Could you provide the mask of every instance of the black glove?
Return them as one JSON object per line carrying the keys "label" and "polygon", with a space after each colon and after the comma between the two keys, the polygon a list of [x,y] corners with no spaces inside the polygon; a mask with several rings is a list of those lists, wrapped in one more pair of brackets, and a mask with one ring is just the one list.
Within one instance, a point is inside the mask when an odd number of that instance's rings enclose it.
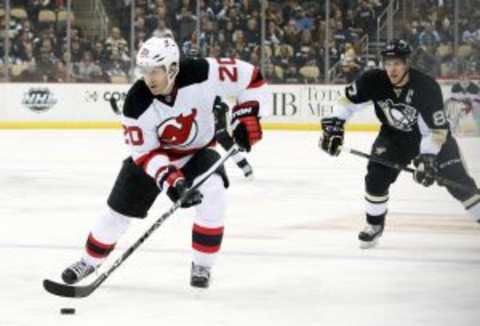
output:
{"label": "black glove", "polygon": [[324,151],[333,156],[338,156],[341,151],[339,147],[343,144],[344,136],[344,128],[345,120],[340,119],[338,118],[333,117],[329,118],[323,118],[321,121],[323,132],[323,137],[321,140],[320,146]]}
{"label": "black glove", "polygon": [[435,178],[438,172],[438,165],[436,159],[436,155],[432,154],[420,154],[414,159],[413,163],[416,169],[413,174],[413,177],[415,181],[427,187],[431,186],[435,182]]}
{"label": "black glove", "polygon": [[[160,180],[159,184],[161,190],[164,183],[168,184],[167,196],[174,202],[178,201],[189,189],[187,183],[183,174],[179,169],[172,165],[167,167],[167,171]],[[196,189],[191,191],[189,195],[182,200],[181,207],[186,208],[200,204],[204,196]]]}
{"label": "black glove", "polygon": [[248,152],[250,151],[253,145],[262,139],[262,128],[259,119],[259,103],[256,101],[249,101],[235,106],[232,110],[232,118],[233,136],[238,146]]}
{"label": "black glove", "polygon": [[212,110],[214,115],[215,121],[215,137],[217,141],[224,149],[228,150],[234,145],[234,141],[232,137],[229,133],[227,127],[227,120],[226,120],[228,109],[228,105],[222,101],[221,97],[217,96],[215,99]]}
{"label": "black glove", "polygon": [[[167,193],[168,197],[174,202],[181,198],[189,189],[187,185],[185,180],[178,180],[175,185],[168,188]],[[181,204],[181,208],[188,208],[199,204],[202,202],[203,196],[199,190],[195,189],[185,198],[183,200]]]}

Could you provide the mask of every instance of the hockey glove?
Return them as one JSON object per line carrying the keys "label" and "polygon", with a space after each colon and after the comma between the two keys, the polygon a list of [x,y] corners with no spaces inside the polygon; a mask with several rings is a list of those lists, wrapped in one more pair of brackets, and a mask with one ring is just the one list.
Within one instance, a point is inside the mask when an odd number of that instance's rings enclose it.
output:
{"label": "hockey glove", "polygon": [[228,150],[234,145],[234,141],[232,137],[229,133],[227,128],[227,124],[226,117],[227,117],[228,105],[222,101],[221,97],[217,96],[215,99],[212,110],[214,115],[215,123],[215,137],[217,141],[224,149]]}
{"label": "hockey glove", "polygon": [[[160,181],[161,186],[165,181],[168,185],[167,196],[174,202],[178,201],[190,188],[187,186],[185,178],[182,172],[177,168],[173,166],[168,166],[167,171]],[[182,200],[181,207],[186,208],[200,204],[203,198],[203,196],[198,189],[192,191],[189,195]]]}
{"label": "hockey glove", "polygon": [[323,132],[323,137],[321,140],[320,146],[324,151],[333,156],[338,156],[340,153],[340,147],[343,143],[344,137],[344,127],[345,121],[334,117],[329,118],[323,118],[321,121]]}
{"label": "hockey glove", "polygon": [[416,182],[421,184],[427,187],[431,186],[435,182],[435,178],[438,172],[438,165],[436,159],[436,155],[432,154],[420,154],[414,159],[413,163],[416,169],[413,174],[413,177]]}
{"label": "hockey glove", "polygon": [[262,129],[259,120],[259,103],[256,101],[250,101],[235,106],[232,111],[232,118],[233,136],[235,141],[239,147],[249,152],[252,146],[262,138]]}

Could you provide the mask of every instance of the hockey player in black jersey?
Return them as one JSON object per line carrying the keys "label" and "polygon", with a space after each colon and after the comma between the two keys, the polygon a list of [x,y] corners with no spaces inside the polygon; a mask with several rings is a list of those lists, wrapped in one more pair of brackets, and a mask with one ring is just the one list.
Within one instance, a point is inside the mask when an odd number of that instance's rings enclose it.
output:
{"label": "hockey player in black jersey", "polygon": [[[382,51],[384,70],[376,69],[364,73],[352,84],[346,87],[345,96],[340,98],[332,116],[322,119],[323,136],[320,145],[323,150],[334,156],[339,155],[344,138],[344,124],[358,108],[357,104],[373,101],[376,115],[381,122],[381,128],[371,150],[371,155],[406,166],[413,161],[415,168],[413,176],[415,181],[427,187],[433,184],[437,175],[471,187],[472,191],[465,191],[447,187],[448,192],[461,203],[476,222],[480,222],[480,195],[477,190],[475,182],[467,173],[457,142],[451,134],[444,110],[441,89],[435,80],[409,66],[410,45],[403,40],[393,40]],[[359,234],[360,248],[368,248],[374,246],[384,230],[390,186],[396,181],[400,171],[369,160],[365,182],[366,217],[367,225]]]}

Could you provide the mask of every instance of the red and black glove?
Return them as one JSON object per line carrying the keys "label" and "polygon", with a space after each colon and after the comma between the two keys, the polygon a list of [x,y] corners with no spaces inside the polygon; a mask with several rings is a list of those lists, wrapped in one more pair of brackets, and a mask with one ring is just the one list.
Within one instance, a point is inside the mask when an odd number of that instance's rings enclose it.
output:
{"label": "red and black glove", "polygon": [[[203,196],[198,189],[190,190],[188,185],[183,174],[179,169],[172,165],[167,166],[167,172],[163,175],[159,181],[159,185],[163,185],[165,182],[168,187],[167,192],[168,197],[174,202],[176,202],[180,199],[182,199],[181,206],[182,208],[186,208],[194,206],[199,204],[202,202]],[[190,192],[185,198],[181,198],[188,192]]]}
{"label": "red and black glove", "polygon": [[259,120],[259,103],[256,101],[248,101],[235,106],[232,110],[232,118],[233,136],[238,146],[248,152],[250,151],[252,146],[262,138],[262,129]]}

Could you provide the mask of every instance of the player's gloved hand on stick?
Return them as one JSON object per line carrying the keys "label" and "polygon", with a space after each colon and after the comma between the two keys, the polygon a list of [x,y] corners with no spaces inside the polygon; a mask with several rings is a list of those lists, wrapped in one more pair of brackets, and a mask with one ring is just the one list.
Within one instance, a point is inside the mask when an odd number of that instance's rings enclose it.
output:
{"label": "player's gloved hand on stick", "polygon": [[252,146],[262,138],[262,128],[259,121],[259,103],[256,101],[249,101],[235,106],[232,110],[232,118],[233,136],[238,146],[248,152],[250,151]]}
{"label": "player's gloved hand on stick", "polygon": [[[182,172],[177,168],[173,166],[169,166],[167,172],[162,179],[161,182],[166,182],[169,186],[167,190],[167,194],[170,199],[175,202],[181,198],[189,189],[184,176]],[[199,190],[195,189],[185,198],[183,200],[181,204],[181,208],[186,208],[194,206],[199,204],[202,202],[203,196]]]}
{"label": "player's gloved hand on stick", "polygon": [[326,118],[322,118],[321,122],[323,133],[323,137],[321,140],[320,146],[324,151],[333,156],[338,156],[341,151],[340,147],[343,143],[344,137],[344,127],[345,121],[341,119],[333,117]]}
{"label": "player's gloved hand on stick", "polygon": [[413,163],[416,169],[413,174],[413,177],[415,181],[427,187],[431,186],[435,182],[435,178],[438,172],[438,165],[436,159],[436,155],[432,154],[420,154],[414,159]]}
{"label": "player's gloved hand on stick", "polygon": [[229,149],[234,145],[234,141],[232,137],[229,133],[227,127],[227,116],[228,106],[225,102],[224,103],[219,95],[215,99],[212,110],[214,115],[215,123],[215,138],[220,145],[224,148]]}

